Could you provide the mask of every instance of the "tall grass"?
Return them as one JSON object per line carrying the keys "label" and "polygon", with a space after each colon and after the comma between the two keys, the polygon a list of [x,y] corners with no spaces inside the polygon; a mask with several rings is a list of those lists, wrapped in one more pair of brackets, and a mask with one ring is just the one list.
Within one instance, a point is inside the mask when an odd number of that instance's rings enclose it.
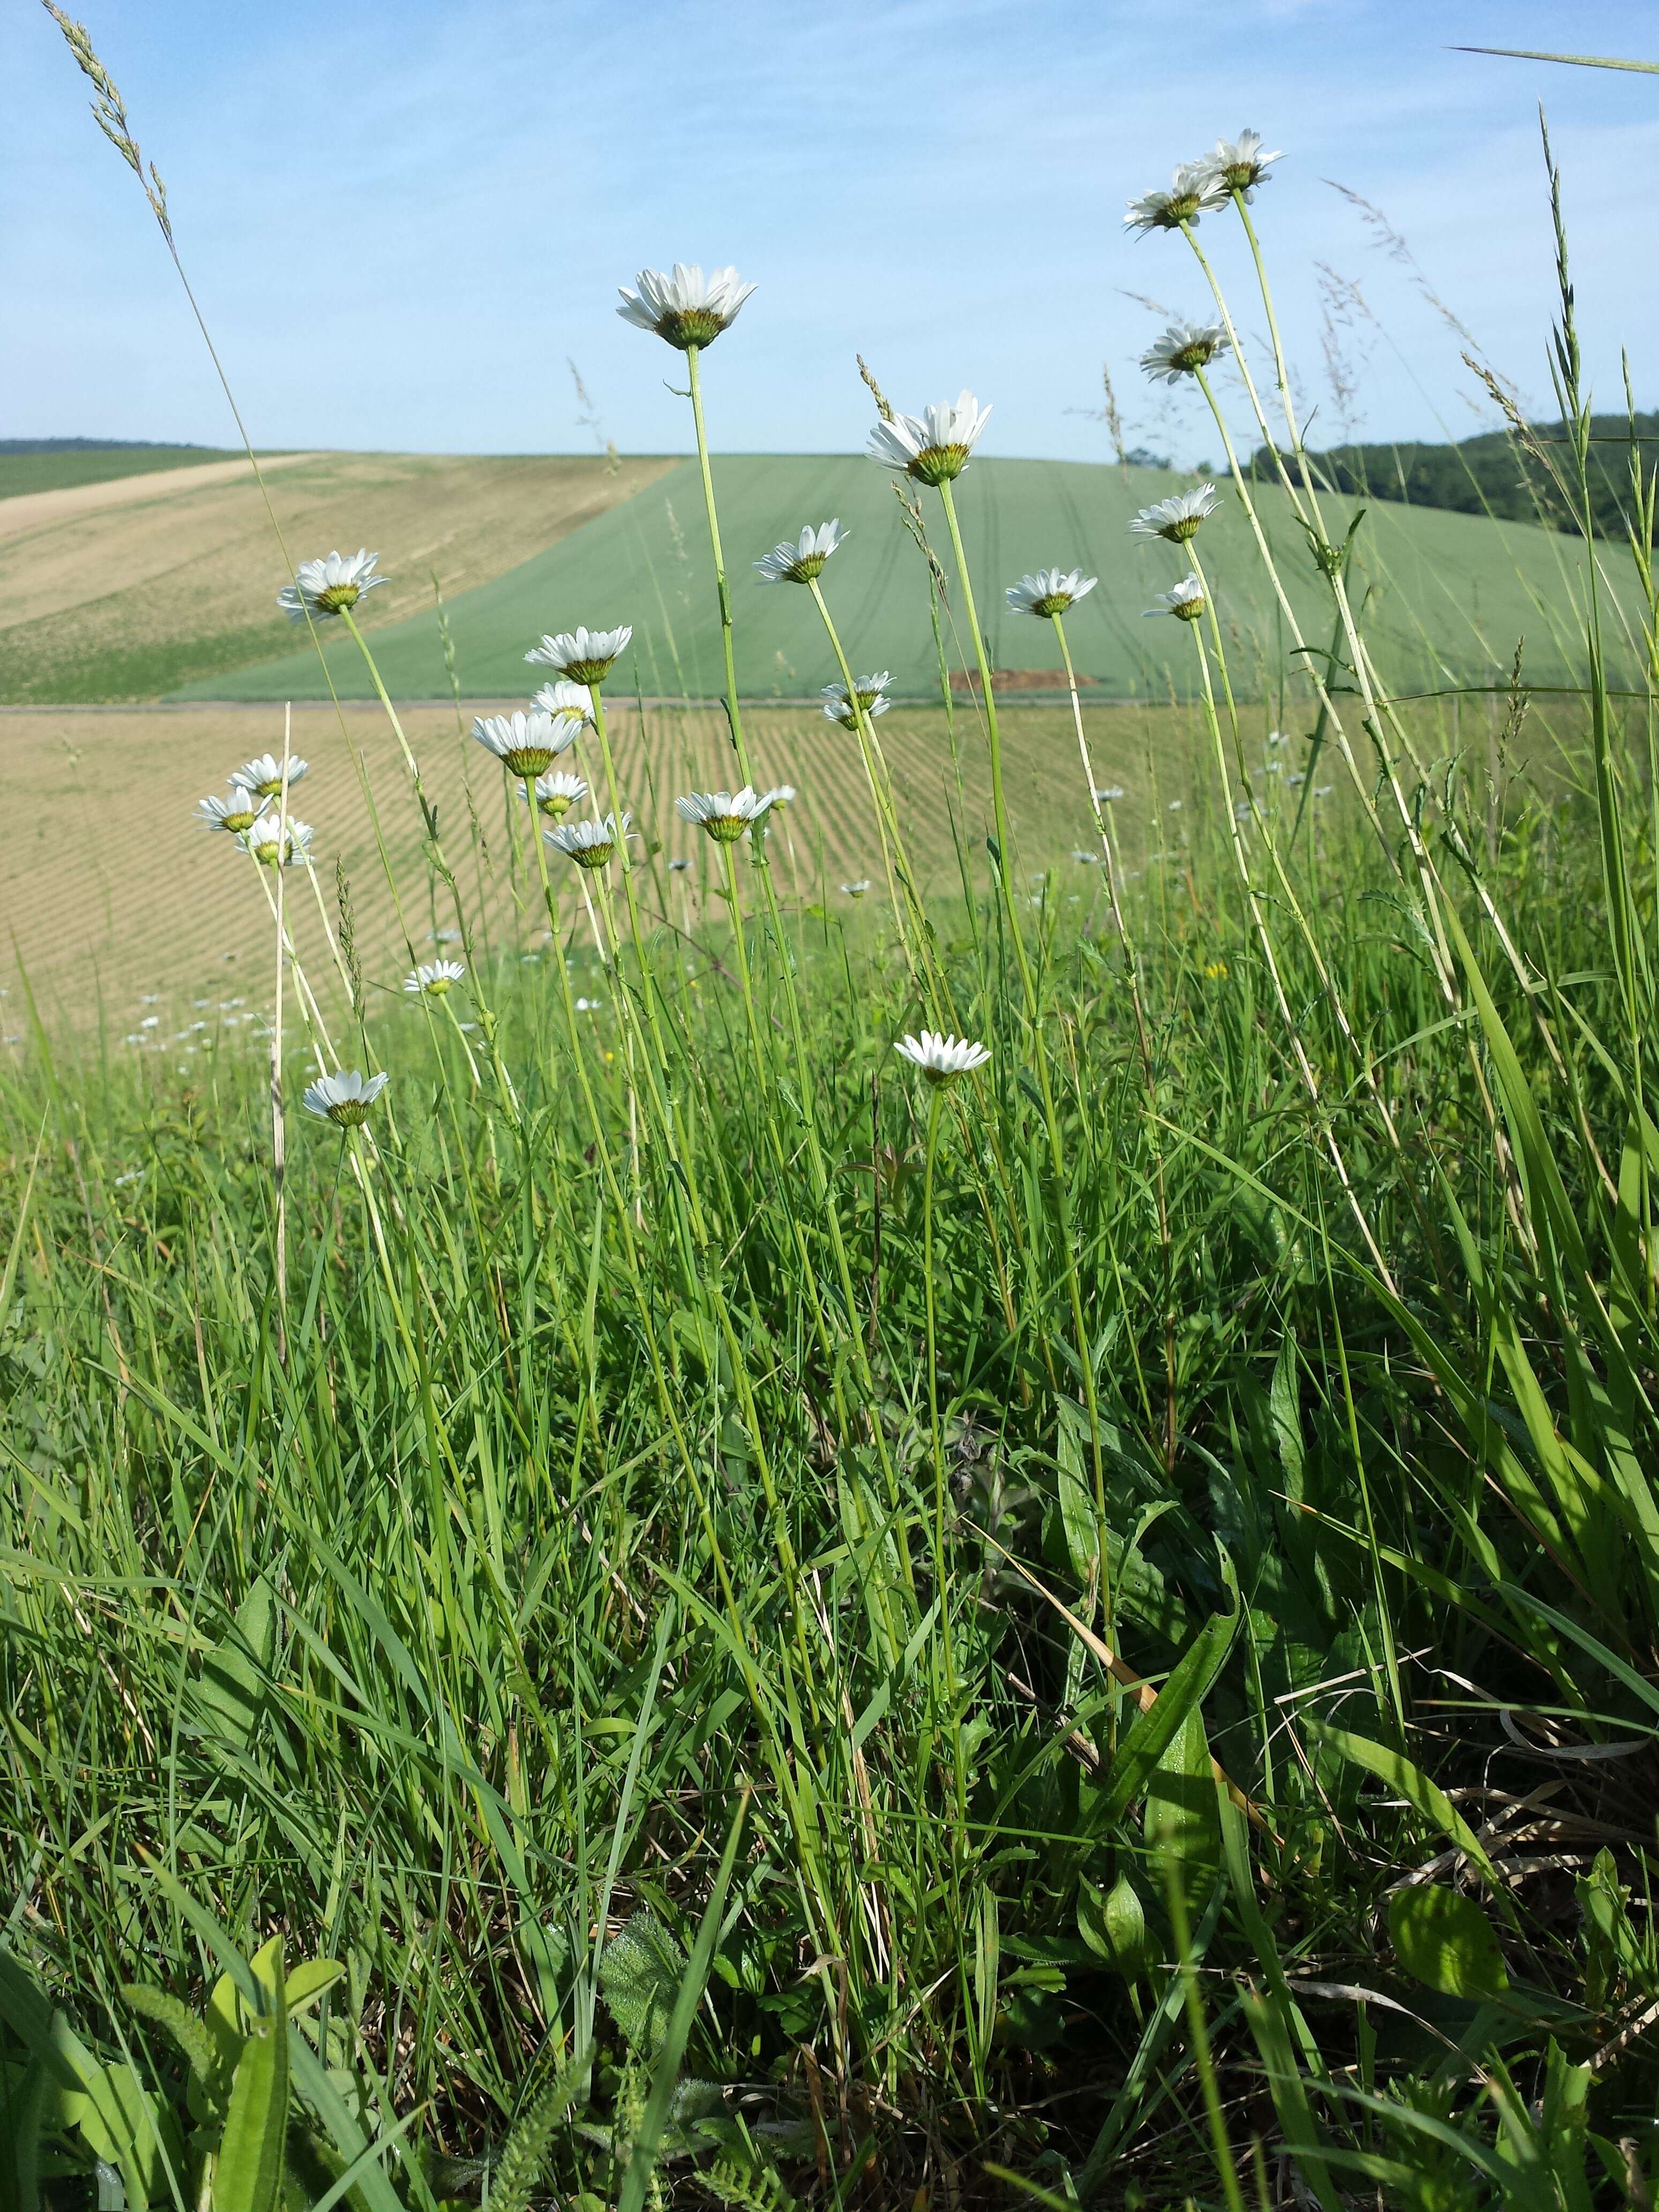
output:
{"label": "tall grass", "polygon": [[[9,1892],[0,1983],[6,2202],[334,2203],[726,2202],[1586,2207],[1651,2201],[1659,1974],[1650,1905],[1659,1690],[1651,1030],[1656,863],[1648,707],[1609,696],[1591,605],[1583,714],[1559,728],[1581,784],[1485,778],[1444,715],[1391,697],[1291,422],[1268,425],[1256,395],[1291,386],[1282,360],[1245,387],[1329,582],[1332,648],[1291,634],[1290,745],[1254,738],[1222,626],[1191,625],[1213,784],[1152,882],[1102,838],[1112,890],[1080,924],[1008,826],[958,811],[959,898],[922,895],[873,720],[851,732],[892,863],[890,927],[848,933],[787,876],[782,817],[722,855],[695,903],[657,881],[649,833],[589,882],[542,844],[519,855],[520,933],[484,942],[416,764],[374,807],[425,805],[425,868],[399,911],[454,915],[469,969],[455,1000],[423,999],[365,1127],[296,1127],[290,1055],[280,1207],[263,1075],[181,1089],[44,1031],[5,1073],[0,1537]],[[292,872],[284,987],[315,1070],[369,1053],[349,957],[307,969]],[[984,1073],[921,1096],[893,1042],[926,1020],[987,1041]],[[942,642],[977,637],[954,514],[932,581]],[[1563,420],[1588,423],[1563,232],[1557,361]],[[1324,756],[1353,786],[1316,841],[1292,780]],[[606,811],[647,798],[617,787],[600,702],[578,756]],[[741,599],[723,580],[733,751],[743,765]],[[1000,744],[984,656],[956,742]],[[1517,685],[1492,730],[1506,759],[1547,712]],[[1639,566],[1651,573],[1652,482],[1632,489]],[[692,387],[716,416],[719,353]]]}

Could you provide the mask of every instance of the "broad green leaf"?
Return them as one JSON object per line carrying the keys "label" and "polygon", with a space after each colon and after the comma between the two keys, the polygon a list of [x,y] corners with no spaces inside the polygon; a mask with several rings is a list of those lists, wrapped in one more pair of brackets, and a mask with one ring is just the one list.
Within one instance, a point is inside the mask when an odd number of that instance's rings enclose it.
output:
{"label": "broad green leaf", "polygon": [[675,1996],[685,1968],[684,1954],[676,1939],[648,1911],[642,1909],[633,1915],[617,1936],[605,1949],[599,1968],[600,1986],[615,2022],[636,2055],[648,2061],[656,2056],[666,2032]]}
{"label": "broad green leaf", "polygon": [[253,2024],[236,2067],[215,2172],[215,2212],[275,2212],[283,2180],[289,2094],[287,2012],[280,1948],[276,1952],[274,2001],[269,2015]]}
{"label": "broad green leaf", "polygon": [[205,1656],[191,1700],[198,1728],[240,1751],[247,1749],[268,1691],[276,1645],[276,1602],[269,1583],[261,1576],[242,1602],[225,1638]]}
{"label": "broad green leaf", "polygon": [[1098,1582],[1098,1523],[1080,1439],[1070,1424],[1062,1419],[1059,1425],[1056,1441],[1059,1500],[1063,1532],[1072,1571],[1085,1589]]}
{"label": "broad green leaf", "polygon": [[1495,1936],[1484,1913],[1472,1899],[1438,1884],[1403,1888],[1395,1893],[1389,1911],[1389,1934],[1401,1964],[1413,1978],[1443,1995],[1482,2002],[1498,2000],[1509,1989],[1509,1978]]}
{"label": "broad green leaf", "polygon": [[1194,1869],[1216,1866],[1220,1857],[1220,1837],[1211,1760],[1200,1712],[1192,1701],[1167,1750],[1148,1781],[1143,1827],[1146,1845],[1155,1855]]}
{"label": "broad green leaf", "polygon": [[1077,1912],[1079,1933],[1091,1949],[1132,1983],[1143,1973],[1148,1954],[1145,1914],[1140,1898],[1127,1874],[1121,1874],[1110,1891],[1103,1893],[1085,1878],[1080,1881]]}
{"label": "broad green leaf", "polygon": [[1237,1618],[1236,1613],[1212,1615],[1170,1675],[1155,1701],[1138,1716],[1121,1743],[1106,1780],[1102,1815],[1107,1820],[1118,1820],[1146,1790],[1149,1780],[1184,1723],[1210,1689],[1230,1648]]}

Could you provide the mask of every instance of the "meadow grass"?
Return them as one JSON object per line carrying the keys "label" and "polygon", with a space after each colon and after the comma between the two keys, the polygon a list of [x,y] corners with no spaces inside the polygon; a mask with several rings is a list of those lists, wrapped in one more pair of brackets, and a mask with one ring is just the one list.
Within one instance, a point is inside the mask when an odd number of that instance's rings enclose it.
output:
{"label": "meadow grass", "polygon": [[[5,1144],[0,1563],[9,1899],[0,1976],[8,2201],[201,2205],[665,2204],[1553,2207],[1651,2203],[1659,1972],[1651,1911],[1659,1682],[1651,1025],[1656,894],[1651,701],[1613,695],[1591,596],[1578,696],[1400,704],[1382,680],[1310,469],[1287,483],[1327,591],[1318,653],[1285,591],[1286,742],[1269,742],[1212,597],[1182,630],[1208,791],[1187,790],[1170,860],[1127,866],[1109,802],[1097,815],[1087,907],[1024,845],[1016,719],[1000,714],[956,518],[975,479],[919,493],[918,582],[978,668],[979,697],[939,707],[939,790],[918,802],[863,708],[843,734],[878,856],[866,901],[839,908],[791,877],[792,805],[746,840],[674,853],[645,729],[620,750],[599,690],[574,753],[600,815],[632,805],[643,834],[581,877],[505,790],[520,894],[489,928],[468,839],[388,698],[395,756],[369,764],[344,719],[318,780],[359,773],[411,967],[440,915],[465,975],[370,1034],[360,952],[299,867],[241,876],[270,892],[271,1055],[188,1079],[44,1022],[0,1077]],[[710,474],[702,471],[726,692],[727,781],[757,744]],[[390,1076],[349,1127],[295,1112],[301,1067]],[[923,1024],[982,1042],[983,1068],[931,1087],[895,1047]],[[1587,424],[1563,250],[1559,400]],[[1650,574],[1653,483],[1632,484],[1632,570]],[[833,563],[810,594],[837,654]],[[1070,741],[1104,757],[1094,710],[1077,702]],[[1329,774],[1347,796],[1324,820],[1304,799]]]}

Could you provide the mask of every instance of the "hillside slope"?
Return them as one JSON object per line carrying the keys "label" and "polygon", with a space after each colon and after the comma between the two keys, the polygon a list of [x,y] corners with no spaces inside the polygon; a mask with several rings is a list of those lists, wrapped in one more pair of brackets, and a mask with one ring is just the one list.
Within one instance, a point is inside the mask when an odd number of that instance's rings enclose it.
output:
{"label": "hillside slope", "polygon": [[[1049,461],[976,460],[957,489],[959,510],[995,665],[1005,671],[1058,672],[1059,657],[1050,626],[1007,613],[1002,589],[1028,568],[1080,562],[1101,580],[1067,627],[1079,670],[1116,697],[1186,695],[1194,681],[1191,641],[1172,621],[1145,622],[1143,613],[1185,570],[1175,549],[1130,538],[1134,512],[1183,481],[1158,471]],[[860,457],[729,456],[714,464],[738,618],[739,685],[751,697],[809,696],[836,672],[810,597],[794,587],[760,587],[749,564],[780,538],[835,514],[853,533],[825,576],[848,656],[859,670],[889,669],[901,694],[936,696],[938,678],[924,568],[884,471]],[[636,639],[619,681],[654,697],[714,697],[721,687],[721,655],[697,471],[688,461],[570,535],[451,603],[448,611],[462,687],[470,696],[514,696],[532,688],[523,653],[546,629],[631,623]],[[1539,527],[1375,503],[1368,511],[1355,553],[1355,591],[1370,600],[1370,628],[1389,681],[1405,690],[1504,681],[1522,637],[1527,675],[1537,684],[1577,681],[1574,606],[1584,586],[1584,549]],[[1253,692],[1273,691],[1293,657],[1244,515],[1230,493],[1201,545],[1236,655],[1235,680]],[[419,562],[384,533],[376,542],[396,586],[377,597],[379,664],[393,694],[410,699],[445,696],[448,681]],[[1263,490],[1258,502],[1310,645],[1328,646],[1328,599],[1280,494]],[[305,649],[228,678],[203,678],[178,696],[240,701],[326,695],[314,653]],[[343,696],[368,696],[370,681],[347,636],[329,641],[329,672]],[[1630,574],[1626,558],[1602,548],[1603,568],[1621,588]],[[928,494],[924,511],[937,543],[945,538],[938,501]],[[1328,501],[1335,528],[1345,528],[1353,502]],[[354,523],[339,542],[363,542]]]}

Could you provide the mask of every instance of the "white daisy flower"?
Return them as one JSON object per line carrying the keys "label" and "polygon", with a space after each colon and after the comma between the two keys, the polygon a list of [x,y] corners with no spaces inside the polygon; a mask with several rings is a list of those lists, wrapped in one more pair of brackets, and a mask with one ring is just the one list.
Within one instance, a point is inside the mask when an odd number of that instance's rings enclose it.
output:
{"label": "white daisy flower", "polygon": [[[866,717],[872,718],[886,712],[891,702],[885,696],[885,688],[891,679],[889,671],[854,678],[852,696]],[[853,729],[857,726],[857,718],[845,684],[836,680],[822,688],[823,714],[845,728]]]}
{"label": "white daisy flower", "polygon": [[805,585],[819,576],[830,556],[848,533],[842,530],[837,518],[817,526],[805,526],[795,543],[781,542],[769,555],[752,563],[763,582],[769,585],[784,581]]}
{"label": "white daisy flower", "polygon": [[1139,364],[1151,379],[1175,385],[1185,375],[1194,374],[1230,348],[1225,329],[1219,325],[1199,325],[1179,322],[1170,325],[1140,358]]}
{"label": "white daisy flower", "polygon": [[840,887],[844,895],[856,900],[865,896],[872,887],[871,878],[860,878],[851,882],[842,883]]}
{"label": "white daisy flower", "polygon": [[622,303],[616,312],[635,325],[655,333],[682,350],[709,345],[732,323],[756,285],[741,282],[734,266],[714,270],[706,277],[700,265],[676,264],[671,272],[646,270],[637,273],[635,289],[620,287]]}
{"label": "white daisy flower", "polygon": [[1072,857],[1076,863],[1085,866],[1100,866],[1100,854],[1093,851],[1083,848],[1073,848]]}
{"label": "white daisy flower", "polygon": [[574,1002],[576,1012],[592,1012],[601,1010],[604,1003],[602,1000],[579,996]]}
{"label": "white daisy flower", "polygon": [[1124,218],[1125,228],[1144,234],[1156,229],[1174,230],[1197,221],[1204,210],[1221,204],[1226,193],[1208,159],[1182,163],[1174,170],[1170,188],[1150,191],[1130,201]]}
{"label": "white daisy flower", "polygon": [[1237,142],[1218,141],[1205,165],[1220,191],[1230,194],[1237,191],[1247,201],[1253,198],[1255,186],[1268,180],[1266,173],[1270,165],[1284,158],[1280,151],[1264,152],[1264,141],[1260,134],[1248,128],[1242,131]]}
{"label": "white daisy flower", "polygon": [[773,807],[786,809],[793,803],[798,796],[796,787],[787,784],[783,784],[774,787],[769,795]]}
{"label": "white daisy flower", "polygon": [[586,684],[560,678],[541,686],[531,702],[532,708],[556,716],[575,714],[580,716],[585,724],[591,726],[592,721],[592,694]]}
{"label": "white daisy flower", "polygon": [[1188,491],[1179,492],[1139,511],[1129,526],[1133,534],[1160,538],[1176,544],[1188,543],[1220,502],[1213,484],[1207,483]]}
{"label": "white daisy flower", "polygon": [[690,793],[675,799],[676,811],[687,823],[702,827],[719,842],[733,842],[755,823],[762,821],[773,801],[773,793],[757,794],[750,785],[736,793]]}
{"label": "white daisy flower", "polygon": [[391,580],[374,573],[380,556],[362,548],[356,555],[343,555],[336,550],[325,556],[301,563],[294,583],[281,588],[277,601],[292,623],[331,619],[356,605],[365,593]]}
{"label": "white daisy flower", "polygon": [[1068,611],[1073,605],[1094,588],[1098,579],[1085,575],[1079,568],[1066,573],[1054,567],[1022,576],[1018,584],[1006,587],[1006,599],[1011,611],[1050,619]]}
{"label": "white daisy flower", "polygon": [[576,714],[554,716],[542,712],[517,710],[510,714],[475,718],[471,733],[474,738],[499,759],[513,775],[526,780],[540,776],[557,755],[572,745],[582,725]]}
{"label": "white daisy flower", "polygon": [[631,625],[593,632],[580,625],[574,632],[544,635],[540,645],[525,654],[526,662],[552,666],[559,674],[585,686],[602,682],[632,637]]}
{"label": "white daisy flower", "polygon": [[1277,749],[1289,743],[1288,734],[1281,730],[1276,729],[1269,732],[1267,739],[1267,746]]}
{"label": "white daisy flower", "polygon": [[279,814],[268,809],[242,832],[238,841],[243,848],[264,866],[310,866],[310,849],[313,834],[310,825],[293,817],[287,822],[285,840]]}
{"label": "white daisy flower", "polygon": [[239,787],[234,787],[227,797],[208,796],[199,802],[196,811],[202,826],[238,836],[248,830],[266,807],[267,801]]}
{"label": "white daisy flower", "polygon": [[412,996],[428,995],[439,998],[447,995],[453,984],[460,981],[466,972],[465,963],[448,958],[418,965],[404,981],[404,992]]}
{"label": "white daisy flower", "polygon": [[262,799],[276,799],[282,793],[285,766],[289,790],[308,774],[308,763],[303,758],[289,755],[286,763],[269,752],[230,772],[229,782]]}
{"label": "white daisy flower", "polygon": [[1169,801],[1166,811],[1172,812],[1182,811],[1184,801],[1178,797]]}
{"label": "white daisy flower", "polygon": [[1114,786],[1096,788],[1092,793],[1093,799],[1101,803],[1111,803],[1122,799],[1125,795],[1124,787]]}
{"label": "white daisy flower", "polygon": [[1158,602],[1153,608],[1144,611],[1147,617],[1171,615],[1185,622],[1194,622],[1204,613],[1206,603],[1204,586],[1196,574],[1190,574],[1168,592],[1158,595]]}
{"label": "white daisy flower", "polygon": [[459,929],[447,928],[428,932],[428,941],[435,945],[461,942],[461,933]]}
{"label": "white daisy flower", "polygon": [[692,864],[689,859],[684,857],[674,857],[669,860],[668,866],[671,872],[685,872],[690,870]]}
{"label": "white daisy flower", "polygon": [[[589,788],[584,779],[567,771],[550,771],[538,777],[533,785],[534,803],[538,811],[556,821],[562,820],[573,804],[587,796]],[[520,796],[528,803],[532,795],[532,787],[521,784]]]}
{"label": "white daisy flower", "polygon": [[630,834],[631,813],[623,812],[619,831],[615,815],[608,815],[603,822],[591,819],[574,823],[563,823],[543,832],[547,842],[586,870],[596,870],[608,864],[620,839]]}
{"label": "white daisy flower", "polygon": [[897,1053],[915,1066],[931,1084],[942,1085],[987,1064],[991,1055],[987,1048],[977,1042],[924,1030],[919,1038],[908,1035],[894,1048]]}
{"label": "white daisy flower", "polygon": [[358,1126],[368,1119],[369,1109],[391,1079],[385,1072],[365,1078],[356,1068],[325,1075],[307,1087],[302,1097],[306,1109],[343,1127]]}
{"label": "white daisy flower", "polygon": [[1334,788],[1333,785],[1328,784],[1324,786],[1314,787],[1312,794],[1315,799],[1322,799],[1330,795]]}
{"label": "white daisy flower", "polygon": [[935,486],[960,476],[992,410],[988,405],[981,409],[971,392],[963,389],[954,404],[930,404],[922,418],[902,415],[877,422],[865,448],[871,458]]}

